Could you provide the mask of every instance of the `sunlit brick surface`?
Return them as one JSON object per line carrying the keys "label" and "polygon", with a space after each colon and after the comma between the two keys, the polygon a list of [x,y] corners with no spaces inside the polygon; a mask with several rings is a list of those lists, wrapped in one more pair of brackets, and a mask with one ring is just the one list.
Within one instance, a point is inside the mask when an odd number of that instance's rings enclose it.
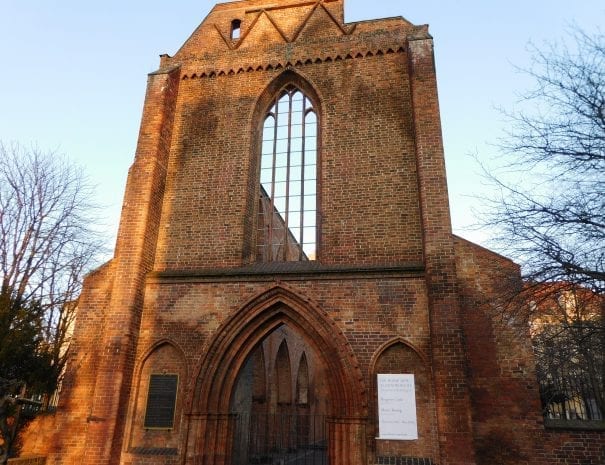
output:
{"label": "sunlit brick surface", "polygon": [[[57,414],[34,421],[26,434],[24,452],[47,455],[47,465],[246,465],[256,452],[279,448],[277,443],[251,444],[235,436],[248,427],[241,419],[311,414],[324,419],[314,452],[332,465],[411,464],[455,465],[604,463],[602,433],[556,433],[543,431],[529,345],[492,322],[485,304],[502,274],[519,279],[519,270],[512,262],[451,235],[432,41],[426,26],[414,26],[401,17],[343,24],[343,0],[250,0],[217,5],[174,57],[162,56],[159,70],[149,76],[136,156],[129,173],[114,260],[88,276],[80,301],[74,344]],[[259,252],[259,209],[263,123],[277,96],[292,85],[311,100],[317,117],[316,183],[314,260],[302,260],[296,244],[267,260]],[[419,435],[418,441],[377,440],[376,373],[415,373]],[[144,424],[149,378],[153,373],[179,376],[173,428],[149,429]],[[295,454],[306,434],[299,420],[295,430],[283,431],[288,454]],[[280,218],[265,221],[272,229],[291,223]],[[267,425],[265,438],[277,436]]]}

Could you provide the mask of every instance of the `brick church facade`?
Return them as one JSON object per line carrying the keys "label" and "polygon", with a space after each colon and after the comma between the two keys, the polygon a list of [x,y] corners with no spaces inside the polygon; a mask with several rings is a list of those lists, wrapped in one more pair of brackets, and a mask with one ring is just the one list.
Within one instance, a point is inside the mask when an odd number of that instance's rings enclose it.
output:
{"label": "brick church facade", "polygon": [[[519,268],[508,260],[451,234],[432,40],[427,29],[398,17],[345,24],[343,0],[248,0],[217,5],[174,56],[162,55],[159,70],[150,74],[134,164],[130,167],[114,259],[87,277],[80,301],[73,346],[57,413],[34,422],[26,437],[25,452],[46,454],[49,465],[171,464],[200,465],[241,465],[269,463],[275,450],[286,449],[280,464],[307,445],[306,462],[335,465],[406,464],[431,465],[601,463],[603,448],[600,433],[555,433],[544,431],[529,342],[496,325],[484,306],[503,273],[518,280]],[[418,440],[379,439],[376,374],[414,374]]]}

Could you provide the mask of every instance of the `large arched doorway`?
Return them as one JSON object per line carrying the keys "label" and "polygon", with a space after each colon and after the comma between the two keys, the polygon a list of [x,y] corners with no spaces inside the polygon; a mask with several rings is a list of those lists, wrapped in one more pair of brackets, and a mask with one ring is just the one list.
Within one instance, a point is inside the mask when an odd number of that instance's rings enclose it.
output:
{"label": "large arched doorway", "polygon": [[287,324],[282,324],[269,333],[249,354],[237,377],[229,408],[236,423],[234,431],[232,465],[269,464],[288,463],[292,464],[327,465],[327,415],[330,395],[327,383],[327,371],[321,358],[305,339]]}
{"label": "large arched doorway", "polygon": [[[254,463],[282,463],[316,465],[360,465],[365,462],[365,423],[367,416],[367,403],[361,373],[345,337],[328,317],[308,300],[279,285],[254,298],[219,328],[202,361],[190,405],[187,453],[187,463],[209,465],[246,465]],[[282,449],[281,457],[263,453],[271,449]],[[318,453],[303,453],[308,451],[317,446]],[[250,434],[259,434],[258,438],[251,441]],[[258,450],[250,447],[259,444]]]}

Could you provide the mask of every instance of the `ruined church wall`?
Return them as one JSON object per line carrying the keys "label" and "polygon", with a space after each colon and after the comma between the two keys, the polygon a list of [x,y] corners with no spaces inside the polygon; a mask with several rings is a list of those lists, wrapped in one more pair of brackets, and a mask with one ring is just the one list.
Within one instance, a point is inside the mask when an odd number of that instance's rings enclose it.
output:
{"label": "ruined church wall", "polygon": [[[361,384],[364,388],[370,416],[366,439],[371,458],[377,454],[438,459],[437,434],[435,422],[435,407],[430,376],[430,335],[428,324],[426,290],[422,276],[344,277],[332,279],[319,275],[314,277],[280,278],[279,285],[296,294],[301,295],[323,310],[335,324],[335,331],[342,333],[348,342],[362,374]],[[197,379],[200,362],[212,340],[220,334],[221,326],[249,300],[275,286],[276,280],[256,277],[240,281],[202,279],[189,278],[180,283],[178,278],[154,277],[148,282],[137,359],[137,367],[141,366],[151,350],[163,341],[168,341],[184,353],[186,378],[180,385],[178,395],[186,400],[176,419],[181,423],[173,432],[182,445],[188,419],[186,414],[191,407],[188,403]],[[377,369],[388,368],[389,363],[401,369],[406,360],[398,355],[383,362],[377,362],[385,345],[395,340],[405,340],[421,355],[410,357],[415,360],[406,366],[419,371],[424,383],[418,385],[417,395],[420,403],[426,407],[420,414],[423,442],[414,444],[397,441],[376,441],[376,398],[374,377]],[[138,398],[132,399],[126,423],[128,441],[124,446],[123,462],[154,463],[161,457],[144,454],[143,447],[155,443],[172,443],[164,432],[144,431],[137,422],[135,405],[144,402],[147,378],[136,368],[132,392],[138,392]],[[315,344],[307,335],[299,334],[307,344]],[[182,362],[173,351],[175,368]],[[317,353],[319,357],[332,357],[337,354]],[[180,446],[179,455],[185,451]]]}
{"label": "ruined church wall", "polygon": [[486,249],[455,236],[456,259],[469,369],[469,376],[475,445],[478,465],[490,465],[494,463],[506,465],[530,464],[559,465],[578,463],[585,465],[597,465],[605,462],[605,433],[601,431],[578,431],[545,428],[540,405],[540,396],[528,327],[524,329],[513,321],[506,321],[498,307],[506,304],[515,287],[521,284],[519,267],[511,261]]}
{"label": "ruined church wall", "polygon": [[[162,218],[155,269],[159,271],[207,269],[238,266],[255,261],[256,213],[258,193],[260,138],[262,121],[280,87],[271,84],[282,75],[281,84],[297,84],[313,101],[319,117],[317,195],[319,259],[325,264],[390,264],[422,261],[422,239],[418,192],[407,45],[409,33],[427,36],[426,31],[400,18],[342,25],[343,1],[331,1],[320,4],[287,1],[269,5],[259,1],[218,5],[174,56],[162,58],[162,69],[178,66],[180,78]],[[241,21],[241,34],[238,40],[229,38],[233,20]]]}

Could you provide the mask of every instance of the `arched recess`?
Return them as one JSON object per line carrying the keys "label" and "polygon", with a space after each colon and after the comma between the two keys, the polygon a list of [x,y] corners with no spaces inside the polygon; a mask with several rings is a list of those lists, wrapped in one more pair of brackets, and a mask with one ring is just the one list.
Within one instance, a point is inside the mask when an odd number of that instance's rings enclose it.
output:
{"label": "arched recess", "polygon": [[280,405],[287,406],[292,404],[292,374],[290,357],[286,340],[283,340],[278,350],[275,364],[276,390],[277,403]]}
{"label": "arched recess", "polygon": [[[140,450],[151,448],[157,448],[158,444],[162,444],[162,448],[176,450],[182,448],[182,441],[183,425],[182,420],[185,401],[185,385],[188,378],[186,362],[184,353],[177,344],[169,340],[162,340],[155,343],[143,356],[138,363],[135,380],[134,399],[131,409],[128,439],[128,452],[135,454]],[[150,393],[150,386],[152,377],[160,378],[160,383],[168,381],[168,387],[175,390],[173,401],[163,407],[165,412],[172,412],[172,421],[165,421],[161,427],[151,427],[145,424]],[[171,420],[163,414],[163,420]]]}
{"label": "arched recess", "polygon": [[375,439],[371,453],[377,461],[388,460],[384,457],[412,457],[430,459],[435,462],[438,457],[438,450],[434,447],[438,443],[437,438],[436,410],[431,372],[427,356],[411,343],[403,338],[398,337],[385,342],[373,355],[370,366],[372,375],[372,382],[370,416],[374,421],[375,431],[369,433],[375,438],[379,437],[377,385],[377,374],[413,374],[415,382],[416,404],[416,411],[418,427],[418,440],[410,441],[392,441]]}
{"label": "arched recess", "polygon": [[[328,445],[331,463],[335,465],[344,464],[350,465],[361,463],[365,457],[364,441],[359,440],[364,430],[367,413],[366,392],[359,367],[348,343],[335,324],[314,304],[283,286],[276,286],[253,299],[236,312],[219,328],[205,353],[198,372],[190,405],[191,419],[188,448],[188,458],[191,462],[210,463],[217,465],[229,463],[230,437],[232,430],[230,424],[230,399],[238,375],[254,349],[270,334],[285,324],[302,337],[305,341],[319,356],[326,370],[330,375],[326,381],[330,402],[326,413],[332,418],[330,425],[330,437],[337,437],[340,448],[336,451],[336,442]],[[341,446],[350,443],[350,447]]]}
{"label": "arched recess", "polygon": [[300,359],[298,369],[296,380],[296,404],[301,407],[309,405],[309,371],[306,354],[303,352]]}
{"label": "arched recess", "polygon": [[304,75],[291,69],[287,69],[268,84],[257,100],[250,115],[251,126],[250,163],[250,169],[248,177],[248,184],[247,215],[245,221],[245,229],[243,249],[243,258],[245,263],[252,263],[258,261],[257,251],[259,211],[262,207],[261,197],[260,172],[262,147],[263,127],[267,113],[279,95],[286,89],[294,87],[299,90],[311,102],[316,119],[317,152],[316,157],[316,176],[317,182],[316,191],[316,220],[315,259],[320,259],[321,248],[319,243],[321,223],[321,189],[319,189],[319,181],[321,177],[321,149],[322,123],[323,125],[321,98],[316,86]]}

